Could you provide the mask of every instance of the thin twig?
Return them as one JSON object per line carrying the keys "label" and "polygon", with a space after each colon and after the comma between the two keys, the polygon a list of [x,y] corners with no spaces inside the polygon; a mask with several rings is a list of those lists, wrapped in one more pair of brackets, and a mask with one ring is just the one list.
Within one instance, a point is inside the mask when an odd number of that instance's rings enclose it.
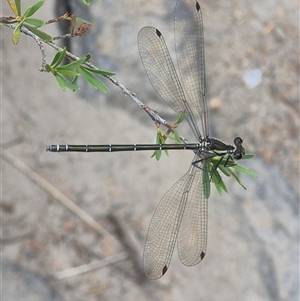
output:
{"label": "thin twig", "polygon": [[0,152],[3,159],[9,163],[37,184],[47,192],[79,218],[91,228],[96,232],[103,237],[109,238],[112,240],[116,240],[116,238],[108,232],[98,223],[89,215],[75,204],[61,192],[42,177],[31,169],[25,164],[8,152],[0,148]]}
{"label": "thin twig", "polygon": [[[45,66],[47,62],[46,61],[46,56],[44,48],[42,43],[45,42],[39,38],[39,37],[34,34],[29,30],[26,27],[22,26],[20,30],[20,31],[26,35],[31,37],[35,40],[39,47],[42,55],[42,65],[39,69],[39,71],[44,72],[46,71]],[[12,29],[14,29],[17,27],[13,24],[6,24],[4,25]]]}

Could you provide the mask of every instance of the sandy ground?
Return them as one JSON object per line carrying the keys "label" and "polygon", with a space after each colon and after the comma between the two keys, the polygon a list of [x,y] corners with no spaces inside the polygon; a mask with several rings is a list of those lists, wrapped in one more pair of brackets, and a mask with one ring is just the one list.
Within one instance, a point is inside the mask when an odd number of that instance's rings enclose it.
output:
{"label": "sandy ground", "polygon": [[[152,143],[155,138],[155,127],[149,117],[116,87],[107,82],[110,93],[105,96],[83,86],[79,93],[68,92],[63,93],[50,75],[38,71],[41,61],[39,50],[33,39],[23,36],[18,46],[11,44],[11,30],[1,26],[1,65],[2,147],[5,151],[2,160],[2,197],[1,201],[3,300],[184,300],[277,300],[299,300],[299,112],[299,88],[298,9],[295,1],[252,1],[233,1],[227,4],[216,1],[202,1],[201,5],[204,17],[207,79],[212,134],[229,142],[238,135],[243,137],[248,152],[256,154],[256,159],[244,164],[258,174],[256,181],[243,176],[247,192],[232,181],[227,181],[230,193],[221,197],[214,192],[209,202],[209,235],[207,256],[202,264],[191,269],[181,265],[175,250],[170,271],[160,281],[149,281],[144,278],[141,267],[143,247],[150,219],[159,200],[173,183],[186,172],[193,154],[176,152],[158,162],[150,158],[150,153],[85,154],[54,154],[44,152],[47,144],[68,144]],[[79,54],[88,51],[93,54],[95,65],[118,72],[115,78],[133,91],[146,104],[159,111],[164,118],[172,121],[176,117],[168,107],[158,99],[143,72],[136,45],[136,37],[139,29],[146,25],[155,25],[165,34],[168,45],[173,49],[173,12],[175,1],[128,1],[117,4],[109,1],[101,1],[93,6],[88,16],[94,24],[89,36],[75,40],[74,52]],[[109,233],[101,236],[68,210],[38,184],[13,166],[19,161],[29,167],[43,179],[61,192],[94,219]],[[61,280],[61,271],[91,263],[103,263],[102,260],[118,261],[80,275]],[[253,89],[247,86],[245,77],[252,70],[261,70],[261,81]],[[48,0],[40,15],[46,19],[53,18],[53,2]],[[182,135],[193,141],[187,126],[179,128]],[[46,48],[49,62],[53,54],[50,48]],[[3,14],[9,14],[6,4],[2,3]],[[57,28],[51,26],[50,31],[57,35]]]}

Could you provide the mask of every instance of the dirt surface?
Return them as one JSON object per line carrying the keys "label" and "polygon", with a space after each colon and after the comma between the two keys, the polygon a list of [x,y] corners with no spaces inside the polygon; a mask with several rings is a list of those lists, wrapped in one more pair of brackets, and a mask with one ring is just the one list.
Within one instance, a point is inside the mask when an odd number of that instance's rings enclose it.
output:
{"label": "dirt surface", "polygon": [[[229,142],[239,134],[244,139],[247,152],[256,154],[256,158],[244,164],[260,176],[254,180],[242,176],[247,192],[231,180],[227,181],[229,193],[220,197],[215,191],[209,201],[209,217],[208,250],[205,260],[198,266],[187,268],[181,264],[175,250],[170,269],[164,277],[157,281],[149,281],[143,274],[141,265],[143,248],[149,222],[156,206],[164,194],[187,170],[193,155],[189,153],[173,152],[158,162],[150,158],[150,153],[87,154],[83,153],[45,153],[45,146],[49,144],[69,144],[152,143],[155,138],[155,127],[150,118],[116,87],[107,82],[110,92],[107,96],[82,85],[81,91],[63,93],[50,75],[38,72],[42,59],[36,43],[24,35],[17,47],[11,44],[11,29],[1,27],[1,51],[2,157],[1,243],[2,249],[3,300],[232,300],[299,300],[299,84],[299,56],[298,7],[296,1],[233,1],[229,2],[201,1],[205,32],[207,87],[212,135]],[[173,14],[176,1],[108,1],[100,0],[87,11],[76,2],[72,3],[77,14],[92,21],[94,26],[85,37],[75,39],[72,45],[75,54],[92,53],[95,65],[118,72],[115,78],[137,94],[138,98],[168,120],[173,120],[177,117],[156,95],[143,71],[136,44],[136,36],[141,27],[151,25],[161,29],[174,56]],[[48,189],[55,193],[55,187],[110,233],[99,235],[71,212],[39,184],[16,168],[19,161],[29,167],[52,186]],[[74,276],[64,274],[68,269],[97,263],[102,266]],[[54,2],[48,0],[39,16],[49,20],[54,16]],[[179,132],[191,141],[195,141],[184,124]],[[248,78],[260,79],[256,74],[261,74],[261,80],[251,88]],[[53,51],[45,46],[48,60],[52,59]],[[60,34],[54,25],[49,29],[54,36]],[[6,4],[2,4],[2,14],[10,14]],[[24,7],[34,2],[26,0]]]}

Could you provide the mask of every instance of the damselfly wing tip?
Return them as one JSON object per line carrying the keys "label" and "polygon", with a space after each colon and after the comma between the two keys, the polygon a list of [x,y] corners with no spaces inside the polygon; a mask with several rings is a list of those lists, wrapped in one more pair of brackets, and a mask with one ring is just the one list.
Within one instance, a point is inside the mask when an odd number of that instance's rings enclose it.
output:
{"label": "damselfly wing tip", "polygon": [[151,268],[149,269],[145,268],[145,265],[144,268],[144,272],[147,278],[152,279],[150,280],[155,280],[160,278],[168,271],[168,267],[166,264],[162,269],[161,271],[156,270]]}
{"label": "damselfly wing tip", "polygon": [[162,271],[162,276],[167,272],[168,268],[166,265],[165,265]]}

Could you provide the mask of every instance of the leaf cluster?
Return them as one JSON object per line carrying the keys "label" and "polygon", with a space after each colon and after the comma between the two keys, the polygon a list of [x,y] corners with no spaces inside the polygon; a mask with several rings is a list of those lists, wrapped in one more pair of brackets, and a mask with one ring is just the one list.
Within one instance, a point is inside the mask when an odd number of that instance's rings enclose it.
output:
{"label": "leaf cluster", "polygon": [[14,44],[18,44],[20,38],[21,28],[23,26],[40,38],[45,41],[52,41],[52,37],[43,31],[42,32],[39,28],[45,25],[45,21],[35,18],[30,17],[37,12],[42,6],[45,2],[45,0],[40,1],[30,6],[25,10],[24,14],[21,13],[21,0],[7,0],[8,3],[15,17],[2,17],[0,21],[4,24],[17,23],[17,25],[13,31],[12,40]]}
{"label": "leaf cluster", "polygon": [[[95,68],[91,68],[85,65],[86,62],[90,61],[91,57],[89,54],[77,60],[72,62],[65,65],[61,65],[61,64],[66,56],[66,49],[64,48],[63,50],[58,52],[55,56],[51,64],[45,64],[46,71],[53,74],[57,82],[63,91],[66,91],[67,88],[74,91],[80,88],[77,83],[79,76],[83,76],[88,83],[93,87],[103,92],[107,94],[108,90],[106,86],[96,75],[97,74],[110,76],[116,74],[110,71]],[[71,79],[66,78],[70,77]]]}
{"label": "leaf cluster", "polygon": [[[212,182],[216,189],[221,196],[223,192],[229,193],[227,187],[220,174],[222,174],[228,177],[233,177],[237,181],[239,185],[246,189],[242,181],[236,172],[240,172],[254,178],[258,178],[256,174],[250,170],[236,163],[232,156],[228,155],[223,156],[219,156],[212,152],[209,152],[202,161],[202,184],[205,198],[209,199],[211,190],[210,186]],[[166,140],[170,139],[178,143],[182,143],[180,136],[176,130],[173,130],[184,120],[185,114],[181,113],[178,118],[176,122],[172,125],[173,129],[171,133],[169,129],[166,133],[162,133],[162,132],[158,126],[157,130],[156,139],[156,144],[166,144]],[[157,161],[160,159],[162,154],[162,150],[155,150],[151,157],[155,157]],[[242,159],[250,159],[254,157],[254,154],[245,154]],[[169,155],[168,150],[163,150],[168,157]]]}

